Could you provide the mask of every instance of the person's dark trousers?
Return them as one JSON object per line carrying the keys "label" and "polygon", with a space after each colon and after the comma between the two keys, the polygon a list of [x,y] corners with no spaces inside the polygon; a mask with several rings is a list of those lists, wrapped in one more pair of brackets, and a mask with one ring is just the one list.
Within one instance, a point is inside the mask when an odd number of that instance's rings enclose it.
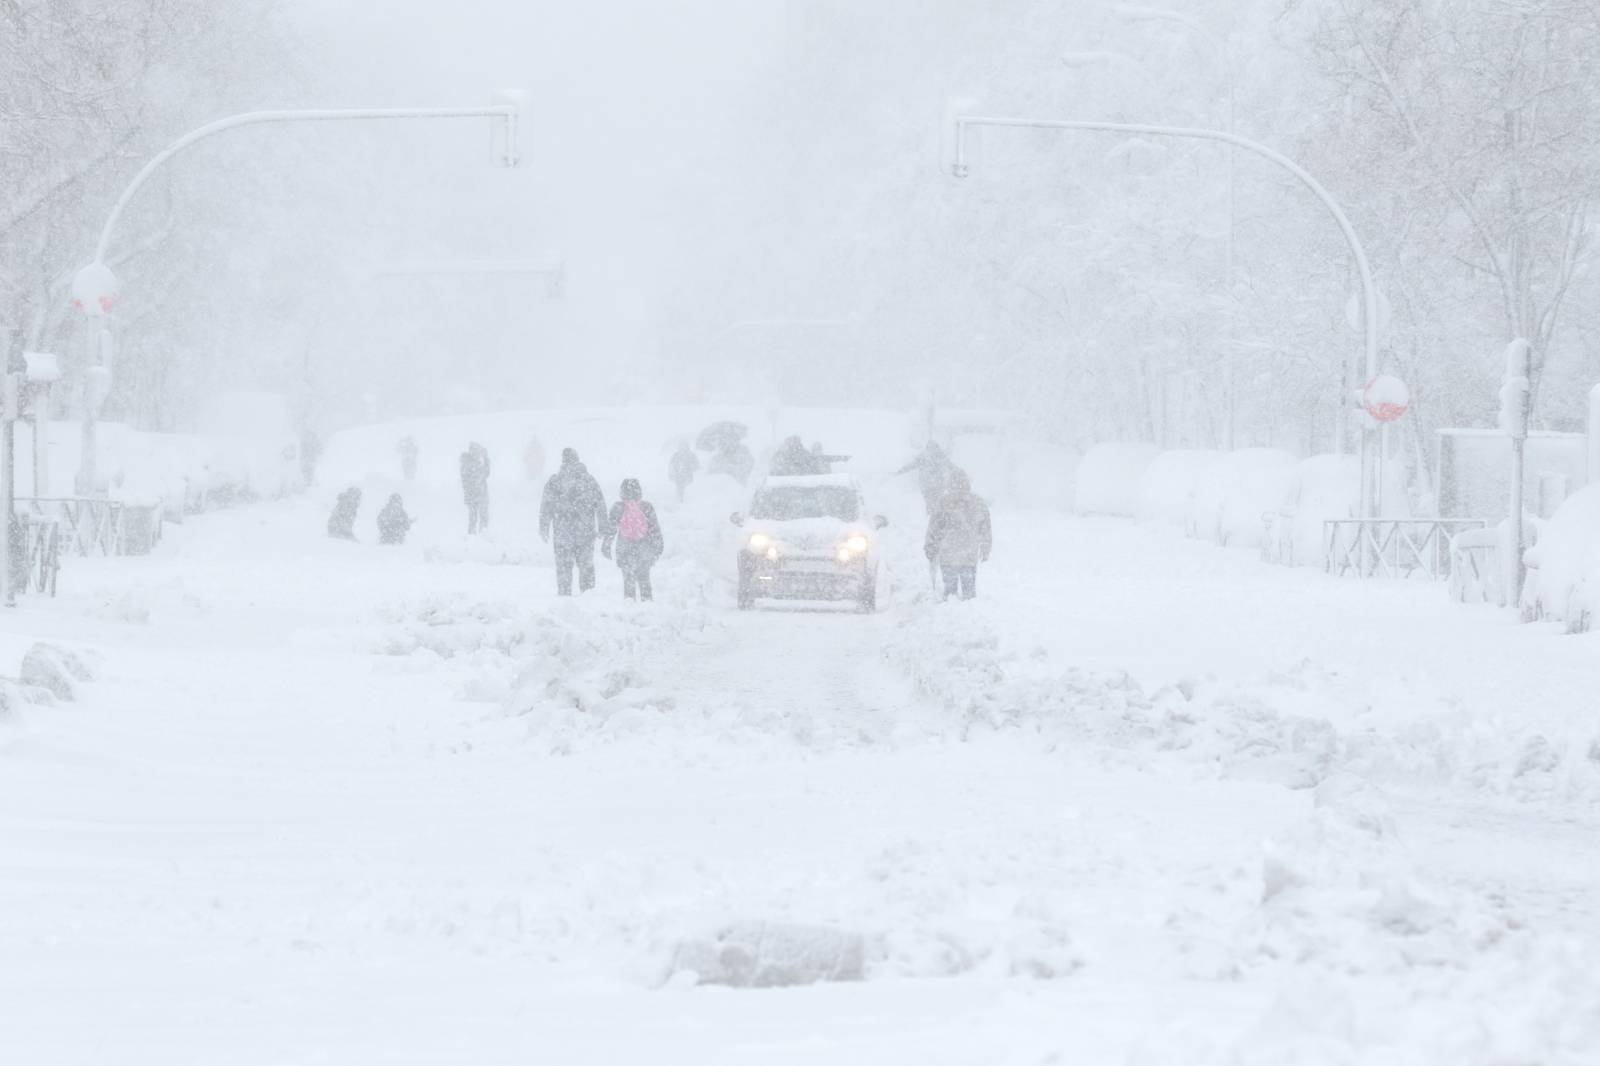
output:
{"label": "person's dark trousers", "polygon": [[974,598],[976,594],[976,566],[942,566],[945,599],[958,594],[961,599],[966,600]]}
{"label": "person's dark trousers", "polygon": [[572,595],[572,570],[577,568],[579,592],[591,590],[595,585],[594,541],[569,542],[557,540],[554,547],[558,595]]}
{"label": "person's dark trousers", "polygon": [[488,521],[488,502],[486,497],[468,501],[468,534],[475,534],[487,528]]}
{"label": "person's dark trousers", "polygon": [[629,568],[623,570],[624,597],[630,599],[637,598],[644,601],[651,601],[653,597],[649,566]]}

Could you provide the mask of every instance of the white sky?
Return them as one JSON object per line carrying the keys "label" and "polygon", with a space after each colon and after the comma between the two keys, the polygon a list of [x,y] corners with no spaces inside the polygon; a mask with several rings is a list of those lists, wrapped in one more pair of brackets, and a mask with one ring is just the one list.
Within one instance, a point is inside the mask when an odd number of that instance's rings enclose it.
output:
{"label": "white sky", "polygon": [[488,166],[488,132],[481,126],[385,131],[369,140],[380,163],[351,176],[392,201],[396,224],[373,238],[379,256],[504,257],[560,253],[569,265],[568,293],[560,308],[543,308],[538,328],[561,332],[563,346],[623,366],[661,341],[659,322],[685,274],[715,274],[737,215],[777,208],[761,202],[763,110],[771,107],[783,7],[780,0],[556,3],[545,0],[374,3],[370,0],[296,0],[291,7],[325,91],[348,103],[443,105],[485,101],[494,87],[527,88],[534,96],[522,143],[524,169],[511,175]]}

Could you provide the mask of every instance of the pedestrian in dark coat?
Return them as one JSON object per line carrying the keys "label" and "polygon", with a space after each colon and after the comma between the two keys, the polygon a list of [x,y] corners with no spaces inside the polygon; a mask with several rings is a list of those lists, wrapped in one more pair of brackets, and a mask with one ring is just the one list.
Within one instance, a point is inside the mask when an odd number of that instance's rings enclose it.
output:
{"label": "pedestrian in dark coat", "polygon": [[355,540],[354,526],[362,494],[360,489],[352,486],[343,491],[338,497],[334,508],[327,522],[328,535],[333,538]]}
{"label": "pedestrian in dark coat", "polygon": [[992,547],[991,514],[985,502],[972,493],[969,478],[965,472],[957,469],[951,472],[949,488],[931,514],[925,544],[925,553],[931,564],[935,563],[942,569],[945,599],[959,593],[961,599],[973,599],[976,594],[976,572],[979,561],[988,561]]}
{"label": "pedestrian in dark coat", "polygon": [[489,521],[488,481],[491,467],[488,452],[481,444],[472,441],[460,458],[460,474],[464,499],[468,510],[468,531],[469,535],[485,530]]}
{"label": "pedestrian in dark coat", "polygon": [[539,521],[541,538],[548,543],[553,539],[558,595],[572,595],[572,569],[577,568],[580,592],[592,589],[595,584],[594,548],[596,540],[611,528],[603,494],[598,483],[581,462],[573,448],[563,450],[561,467],[546,483],[542,496]]}
{"label": "pedestrian in dark coat", "polygon": [[393,545],[402,544],[414,521],[405,511],[402,498],[399,494],[391,494],[385,506],[379,513],[377,517],[380,544]]}
{"label": "pedestrian in dark coat", "polygon": [[663,552],[664,541],[655,508],[642,498],[642,490],[639,480],[629,478],[622,482],[619,501],[612,506],[609,515],[609,525],[601,549],[602,555],[611,559],[615,543],[615,560],[623,576],[623,593],[625,598],[647,601],[653,599],[650,571]]}
{"label": "pedestrian in dark coat", "polygon": [[669,475],[677,490],[677,498],[680,503],[684,500],[687,487],[692,481],[700,466],[699,459],[685,441],[680,443],[669,461]]}
{"label": "pedestrian in dark coat", "polygon": [[915,470],[918,475],[919,488],[923,496],[927,513],[931,517],[946,491],[949,480],[954,467],[948,455],[937,442],[930,440],[919,454],[895,473],[899,475]]}
{"label": "pedestrian in dark coat", "polygon": [[769,473],[776,476],[802,476],[824,474],[828,472],[828,464],[818,455],[807,449],[800,437],[792,436],[786,439],[770,460]]}

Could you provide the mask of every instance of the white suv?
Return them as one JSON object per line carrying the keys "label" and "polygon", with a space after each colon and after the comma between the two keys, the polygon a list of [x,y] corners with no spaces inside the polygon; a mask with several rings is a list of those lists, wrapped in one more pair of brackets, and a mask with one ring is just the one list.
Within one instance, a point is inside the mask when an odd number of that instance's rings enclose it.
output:
{"label": "white suv", "polygon": [[730,519],[740,530],[737,554],[738,608],[747,610],[760,598],[853,601],[863,612],[875,611],[878,565],[877,532],[888,524],[882,516],[868,516],[854,480],[846,475],[768,476],[757,489],[747,513],[735,513]]}

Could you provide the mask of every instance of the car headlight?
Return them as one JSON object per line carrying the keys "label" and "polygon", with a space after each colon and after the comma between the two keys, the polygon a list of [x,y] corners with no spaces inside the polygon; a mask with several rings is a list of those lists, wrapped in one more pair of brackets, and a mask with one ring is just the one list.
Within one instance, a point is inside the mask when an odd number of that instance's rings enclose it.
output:
{"label": "car headlight", "polygon": [[750,552],[759,554],[771,546],[771,538],[766,534],[758,532],[751,534],[746,543],[746,547]]}
{"label": "car headlight", "polygon": [[867,537],[861,534],[856,534],[849,537],[846,541],[844,547],[854,554],[864,554],[867,550],[869,546],[869,541]]}

